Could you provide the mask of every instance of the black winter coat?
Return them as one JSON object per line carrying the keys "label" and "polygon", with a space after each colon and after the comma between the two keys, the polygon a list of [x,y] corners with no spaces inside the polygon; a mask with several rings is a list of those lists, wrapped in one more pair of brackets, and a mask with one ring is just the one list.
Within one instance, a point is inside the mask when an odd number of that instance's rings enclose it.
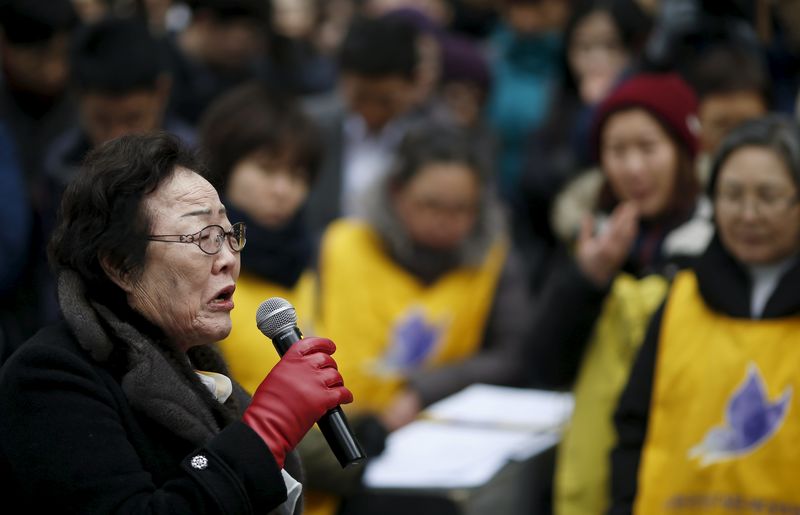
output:
{"label": "black winter coat", "polygon": [[[195,357],[173,356],[152,341],[141,320],[131,325],[129,317],[119,317],[96,303],[81,301],[81,291],[71,299],[77,303],[67,305],[61,291],[66,320],[41,331],[15,353],[0,371],[0,485],[6,505],[24,506],[24,512],[99,514],[167,513],[174,514],[266,514],[284,502],[287,494],[282,474],[267,446],[254,431],[238,420],[249,399],[239,387],[224,405],[215,400],[194,374],[194,368],[210,369],[212,351],[203,347]],[[289,472],[296,461],[287,457]]]}

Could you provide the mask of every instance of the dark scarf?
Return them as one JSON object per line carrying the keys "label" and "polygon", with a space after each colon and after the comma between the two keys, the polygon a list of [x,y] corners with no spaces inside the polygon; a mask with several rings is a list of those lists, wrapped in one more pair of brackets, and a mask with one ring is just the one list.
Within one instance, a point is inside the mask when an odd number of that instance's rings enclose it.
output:
{"label": "dark scarf", "polygon": [[[250,397],[234,380],[232,394],[224,404],[219,403],[197,377],[195,369],[230,375],[222,357],[213,345],[205,345],[191,348],[184,354],[166,339],[163,332],[129,307],[124,301],[105,305],[91,299],[83,280],[74,271],[62,270],[58,277],[58,292],[64,318],[82,347],[98,362],[102,363],[120,378],[120,384],[132,408],[141,413],[179,437],[191,442],[198,447],[203,446],[224,427],[239,419]],[[304,476],[296,451],[292,451],[286,455],[285,469],[302,484]],[[295,514],[303,513],[302,497],[297,503]],[[269,514],[282,513],[279,506]]]}
{"label": "dark scarf", "polygon": [[119,377],[122,388],[132,407],[175,434],[199,446],[203,445],[223,427],[239,418],[241,407],[237,401],[248,397],[234,382],[234,393],[225,404],[220,404],[196,376],[194,369],[218,372],[229,375],[223,360],[212,346],[196,347],[184,354],[167,340],[161,331],[127,306],[105,305],[91,299],[82,280],[74,271],[62,270],[58,277],[58,294],[65,320],[83,348],[98,362],[106,364]]}
{"label": "dark scarf", "polygon": [[366,206],[366,221],[377,232],[385,246],[387,254],[401,267],[423,283],[428,285],[433,283],[447,273],[461,266],[480,266],[494,243],[505,234],[506,229],[498,203],[489,192],[483,196],[477,221],[472,233],[455,249],[442,251],[424,246],[413,241],[396,214],[389,190],[391,176],[387,176],[373,184]]}
{"label": "dark scarf", "polygon": [[426,247],[410,241],[405,252],[395,252],[390,248],[390,252],[399,265],[425,284],[431,284],[446,273],[456,268],[462,264],[462,257],[459,250],[443,251]]}
{"label": "dark scarf", "polygon": [[664,255],[662,248],[665,240],[671,232],[689,221],[696,210],[696,206],[691,206],[691,208],[657,220],[640,220],[638,232],[624,269],[628,272],[640,277],[656,273],[665,274],[665,269],[678,260],[681,269],[686,266],[682,259],[671,256]]}
{"label": "dark scarf", "polygon": [[265,228],[245,213],[232,206],[230,202],[226,202],[228,217],[232,223],[245,222],[247,243],[241,254],[242,269],[270,282],[289,288],[293,287],[311,262],[312,248],[310,233],[306,226],[302,208],[285,226],[278,229]]}
{"label": "dark scarf", "polygon": [[[727,251],[722,245],[718,236],[715,236],[708,248],[694,267],[698,281],[699,290],[704,300],[712,310],[737,318],[750,318],[750,306],[752,283],[749,273]],[[800,260],[784,273],[766,305],[762,315],[763,319],[778,318],[800,314]]]}

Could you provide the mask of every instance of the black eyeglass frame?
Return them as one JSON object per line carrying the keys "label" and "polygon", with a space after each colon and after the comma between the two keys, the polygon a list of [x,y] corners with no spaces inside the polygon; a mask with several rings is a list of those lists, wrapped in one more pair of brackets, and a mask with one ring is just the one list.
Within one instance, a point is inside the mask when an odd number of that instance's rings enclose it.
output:
{"label": "black eyeglass frame", "polygon": [[[197,245],[200,250],[209,255],[215,255],[219,253],[223,245],[221,241],[215,252],[209,252],[201,246],[202,239],[200,237],[201,233],[211,228],[218,228],[224,237],[228,242],[229,246],[234,253],[240,252],[246,246],[246,225],[242,222],[233,223],[231,231],[225,231],[223,227],[216,224],[208,225],[195,233],[187,235],[149,235],[148,240],[153,241],[173,243],[189,243]],[[236,248],[234,241],[239,246]]]}

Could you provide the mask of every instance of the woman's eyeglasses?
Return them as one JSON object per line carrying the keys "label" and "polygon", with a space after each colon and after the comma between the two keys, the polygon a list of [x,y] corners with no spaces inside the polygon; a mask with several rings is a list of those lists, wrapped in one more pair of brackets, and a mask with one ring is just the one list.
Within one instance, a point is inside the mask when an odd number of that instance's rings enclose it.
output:
{"label": "woman's eyeglasses", "polygon": [[183,243],[192,243],[196,245],[205,253],[211,255],[217,254],[221,249],[224,241],[227,240],[232,251],[239,252],[243,249],[246,243],[246,228],[244,222],[240,222],[232,225],[231,231],[225,231],[220,225],[210,225],[193,234],[187,235],[151,235],[147,238],[152,241]]}
{"label": "woman's eyeglasses", "polygon": [[730,190],[722,190],[718,191],[715,198],[718,208],[730,214],[742,214],[750,203],[755,214],[771,218],[781,216],[790,207],[797,203],[799,195],[795,194],[788,196],[773,192],[758,192],[751,196],[738,189]]}

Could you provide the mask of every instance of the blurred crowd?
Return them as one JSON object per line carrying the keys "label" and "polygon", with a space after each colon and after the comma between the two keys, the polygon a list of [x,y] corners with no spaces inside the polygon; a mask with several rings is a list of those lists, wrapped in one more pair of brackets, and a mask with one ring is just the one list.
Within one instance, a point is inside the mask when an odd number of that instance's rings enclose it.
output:
{"label": "blurred crowd", "polygon": [[[59,318],[55,279],[47,263],[47,244],[59,214],[60,199],[90,150],[124,134],[166,130],[199,153],[232,221],[248,227],[230,337],[218,344],[233,377],[251,393],[278,358],[253,323],[259,302],[277,294],[295,304],[303,333],[324,335],[337,343],[336,361],[355,400],[347,413],[369,456],[380,455],[388,434],[415,419],[426,406],[476,382],[573,391],[576,411],[559,449],[553,482],[553,510],[558,514],[658,512],[665,501],[693,509],[718,502],[685,485],[708,484],[741,502],[782,502],[797,511],[800,499],[723,474],[683,470],[665,458],[689,445],[693,457],[711,464],[748,453],[776,434],[788,408],[768,402],[800,376],[793,346],[781,347],[800,310],[800,274],[800,136],[794,124],[800,85],[800,2],[779,0],[37,0],[0,0],[0,219],[5,220],[0,257],[0,363],[44,325]],[[359,501],[362,468],[340,470],[319,433],[311,432],[299,446],[306,472],[307,513],[369,513]],[[765,410],[745,411],[746,429],[736,428],[735,401],[749,386]],[[686,417],[701,435],[727,419],[729,434],[709,432],[706,439],[671,433],[669,424]],[[719,396],[685,412],[695,392],[707,389]],[[752,475],[780,460],[781,451],[748,469]],[[787,471],[800,464],[782,450]],[[730,382],[708,379],[709,367]]]}

